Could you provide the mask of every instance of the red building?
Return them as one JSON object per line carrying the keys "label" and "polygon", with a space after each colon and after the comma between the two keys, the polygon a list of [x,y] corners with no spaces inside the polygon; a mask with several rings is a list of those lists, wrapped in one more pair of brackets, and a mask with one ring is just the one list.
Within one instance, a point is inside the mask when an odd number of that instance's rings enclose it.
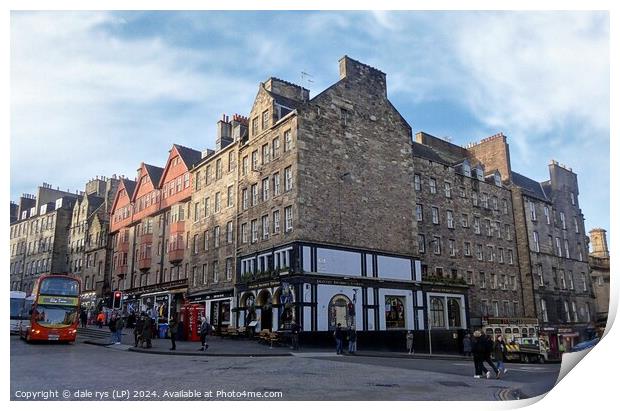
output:
{"label": "red building", "polygon": [[124,291],[124,309],[128,312],[148,311],[162,323],[166,323],[170,313],[179,312],[187,289],[188,266],[187,259],[187,242],[188,232],[185,222],[189,217],[190,209],[189,204],[193,187],[189,170],[202,159],[201,152],[175,144],[169,151],[169,155],[164,168],[143,163],[138,167],[136,181],[122,180],[111,211],[110,233],[113,246],[112,275],[112,289]]}

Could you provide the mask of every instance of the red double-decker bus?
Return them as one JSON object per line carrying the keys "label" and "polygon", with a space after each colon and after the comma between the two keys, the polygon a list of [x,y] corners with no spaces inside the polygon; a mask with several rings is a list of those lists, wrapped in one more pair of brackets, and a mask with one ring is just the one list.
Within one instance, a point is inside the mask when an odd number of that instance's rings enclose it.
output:
{"label": "red double-decker bus", "polygon": [[33,289],[33,302],[30,312],[30,321],[24,321],[20,330],[20,336],[28,341],[60,341],[73,342],[76,338],[79,316],[81,285],[80,280],[70,276],[52,274],[54,275],[43,275],[36,280]]}

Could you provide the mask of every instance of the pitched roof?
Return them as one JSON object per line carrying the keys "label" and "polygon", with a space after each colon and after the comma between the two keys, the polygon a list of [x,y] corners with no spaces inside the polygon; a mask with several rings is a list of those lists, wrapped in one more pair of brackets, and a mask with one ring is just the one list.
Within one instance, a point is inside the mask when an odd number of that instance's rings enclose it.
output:
{"label": "pitched roof", "polygon": [[156,186],[160,179],[163,172],[163,168],[151,165],[144,163],[144,166],[150,179],[154,186]]}
{"label": "pitched roof", "polygon": [[[192,169],[195,165],[199,163],[202,158],[202,152],[183,146],[176,144],[172,145],[175,147],[181,158],[186,165],[188,169]],[[159,180],[153,180],[158,182]]]}
{"label": "pitched roof", "polygon": [[265,90],[274,100],[277,104],[293,109],[295,109],[299,107],[302,103],[301,101],[296,100],[280,95],[268,90]]}
{"label": "pitched roof", "polygon": [[135,181],[127,179],[121,179],[121,183],[124,185],[125,189],[127,192],[128,197],[132,197],[137,184]]}
{"label": "pitched roof", "polygon": [[527,195],[534,197],[543,201],[549,201],[549,199],[545,193],[540,183],[513,171],[511,172],[512,176],[512,180],[514,184],[522,188]]}

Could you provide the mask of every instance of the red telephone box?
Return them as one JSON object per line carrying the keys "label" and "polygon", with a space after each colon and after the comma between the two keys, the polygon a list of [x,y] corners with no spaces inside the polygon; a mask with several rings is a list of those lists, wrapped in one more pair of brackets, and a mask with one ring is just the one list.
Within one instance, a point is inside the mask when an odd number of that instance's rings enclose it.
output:
{"label": "red telephone box", "polygon": [[181,314],[184,326],[184,330],[187,341],[200,341],[200,319],[205,313],[205,306],[202,304],[185,304],[181,310]]}

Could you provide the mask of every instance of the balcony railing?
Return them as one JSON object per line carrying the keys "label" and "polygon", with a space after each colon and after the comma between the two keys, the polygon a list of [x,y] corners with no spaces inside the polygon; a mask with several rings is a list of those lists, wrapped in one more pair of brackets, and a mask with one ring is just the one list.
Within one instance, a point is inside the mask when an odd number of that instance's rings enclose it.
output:
{"label": "balcony railing", "polygon": [[144,257],[146,258],[142,258],[138,259],[138,266],[139,270],[146,271],[150,269],[151,265],[151,257]]}
{"label": "balcony railing", "polygon": [[115,267],[113,271],[115,276],[116,275],[122,278],[123,277],[127,274],[127,265],[120,265],[116,267]]}

